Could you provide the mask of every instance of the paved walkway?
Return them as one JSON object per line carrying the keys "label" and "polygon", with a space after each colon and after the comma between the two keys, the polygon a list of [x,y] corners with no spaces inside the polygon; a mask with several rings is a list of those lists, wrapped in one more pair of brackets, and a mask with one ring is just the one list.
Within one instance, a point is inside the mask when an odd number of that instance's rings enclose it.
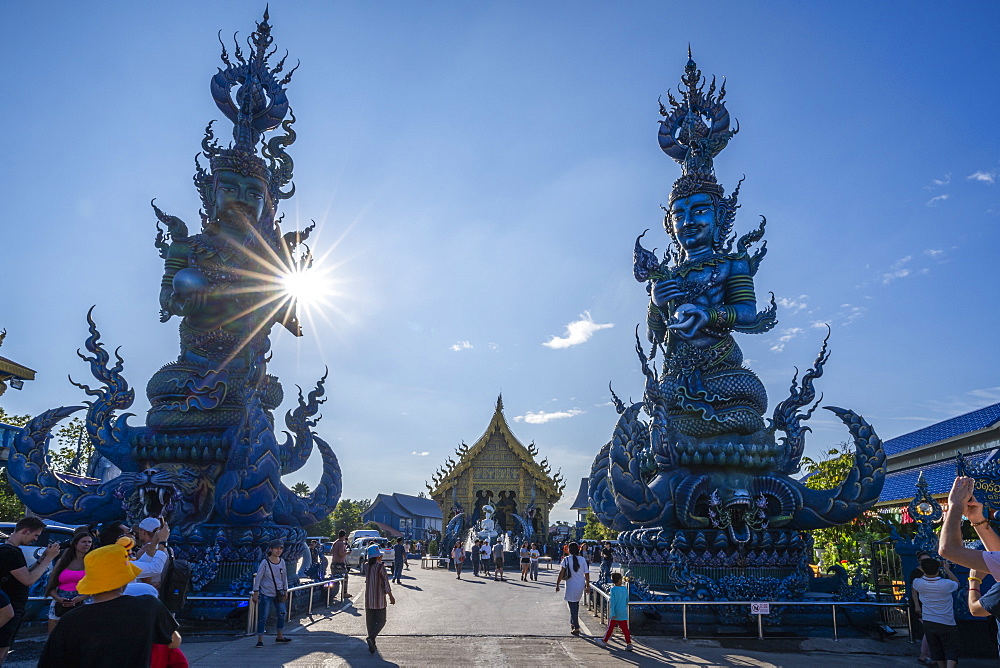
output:
{"label": "paved walkway", "polygon": [[[635,638],[635,652],[626,652],[619,633],[607,649],[593,635],[599,631],[599,621],[584,609],[580,612],[585,636],[570,637],[567,606],[554,588],[556,570],[542,571],[539,582],[520,582],[518,573],[504,583],[464,574],[461,582],[449,571],[413,568],[404,575],[403,586],[393,585],[397,603],[388,609],[388,623],[378,641],[379,653],[371,656],[365,642],[363,596],[337,607],[302,619],[284,630],[294,642],[276,646],[271,626],[263,649],[254,648],[256,637],[221,640],[187,637],[182,648],[195,668],[240,668],[247,666],[331,667],[352,666],[675,666],[680,668],[749,667],[804,667],[916,666],[914,650],[903,638],[882,643],[864,640],[813,640],[794,653],[758,651],[753,640],[742,645],[753,649],[728,649],[713,641],[684,641],[676,638],[654,637]],[[962,659],[962,668],[995,668],[997,661]],[[352,574],[351,593],[362,594],[362,579]],[[35,662],[15,659],[4,668],[26,668]],[[775,649],[765,640],[760,650]]]}

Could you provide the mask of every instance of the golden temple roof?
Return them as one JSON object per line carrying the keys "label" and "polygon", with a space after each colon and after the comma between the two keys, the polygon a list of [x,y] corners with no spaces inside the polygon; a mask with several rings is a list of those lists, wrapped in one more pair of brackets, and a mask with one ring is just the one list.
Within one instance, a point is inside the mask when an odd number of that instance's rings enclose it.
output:
{"label": "golden temple roof", "polygon": [[485,448],[490,436],[497,432],[501,434],[508,449],[517,457],[522,467],[538,486],[538,491],[545,495],[559,499],[566,484],[559,471],[553,475],[547,459],[538,462],[534,459],[539,453],[533,442],[526,448],[512,432],[504,416],[502,394],[497,400],[495,411],[491,421],[482,435],[471,447],[464,443],[455,451],[459,458],[457,462],[449,457],[445,466],[437,471],[427,487],[432,497],[440,498],[454,486],[462,475],[473,466],[477,455]]}
{"label": "golden temple roof", "polygon": [[35,374],[34,370],[17,363],[4,357],[0,356],[0,379],[7,377],[12,377],[24,380],[34,380]]}

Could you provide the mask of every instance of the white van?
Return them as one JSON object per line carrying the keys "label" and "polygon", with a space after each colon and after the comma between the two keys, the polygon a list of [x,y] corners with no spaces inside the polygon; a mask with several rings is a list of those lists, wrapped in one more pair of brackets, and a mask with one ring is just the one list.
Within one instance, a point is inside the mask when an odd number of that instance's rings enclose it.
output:
{"label": "white van", "polygon": [[363,537],[381,537],[380,531],[368,529],[361,529],[350,532],[347,538],[347,542],[348,546],[353,546],[356,539]]}

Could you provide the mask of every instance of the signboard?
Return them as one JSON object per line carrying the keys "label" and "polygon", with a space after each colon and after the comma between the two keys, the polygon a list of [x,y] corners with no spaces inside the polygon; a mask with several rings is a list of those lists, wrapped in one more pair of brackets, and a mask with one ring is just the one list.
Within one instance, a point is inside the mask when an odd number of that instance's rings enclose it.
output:
{"label": "signboard", "polygon": [[750,604],[750,613],[753,615],[766,615],[770,614],[770,607],[769,603],[765,602],[756,602]]}
{"label": "signboard", "polygon": [[957,459],[957,475],[969,476],[975,478],[974,493],[975,498],[987,506],[987,514],[991,510],[1000,510],[1000,475],[995,466],[970,466],[960,454]]}

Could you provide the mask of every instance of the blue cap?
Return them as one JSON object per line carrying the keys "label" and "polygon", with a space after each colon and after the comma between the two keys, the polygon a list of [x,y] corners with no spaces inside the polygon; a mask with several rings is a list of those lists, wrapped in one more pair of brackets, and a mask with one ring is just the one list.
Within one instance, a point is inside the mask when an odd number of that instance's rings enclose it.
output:
{"label": "blue cap", "polygon": [[367,550],[367,554],[368,558],[377,557],[381,556],[381,550],[377,544],[371,544]]}

